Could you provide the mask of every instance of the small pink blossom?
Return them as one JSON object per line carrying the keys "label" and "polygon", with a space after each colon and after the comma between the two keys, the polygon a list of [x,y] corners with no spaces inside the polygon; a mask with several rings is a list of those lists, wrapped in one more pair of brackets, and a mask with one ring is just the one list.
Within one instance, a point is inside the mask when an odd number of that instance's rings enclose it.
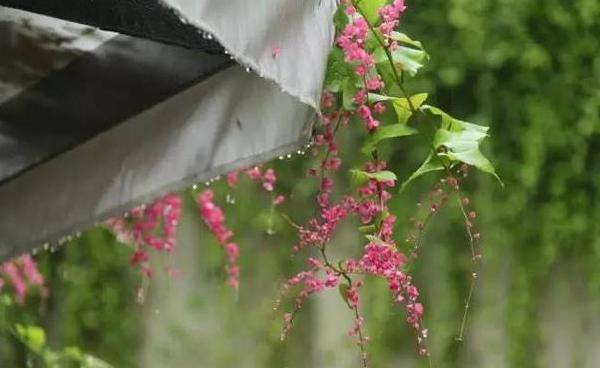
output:
{"label": "small pink blossom", "polygon": [[277,179],[275,172],[273,169],[269,168],[265,172],[263,176],[263,188],[268,191],[273,191],[275,183],[276,183]]}
{"label": "small pink blossom", "polygon": [[384,113],[386,109],[385,104],[381,103],[383,102],[378,102],[373,105],[373,111],[378,114]]}
{"label": "small pink blossom", "polygon": [[237,183],[238,181],[239,171],[235,170],[230,172],[229,172],[226,177],[227,185],[228,183],[229,187],[234,187]]}
{"label": "small pink blossom", "polygon": [[321,99],[321,107],[323,108],[327,108],[333,106],[334,100],[334,95],[331,93],[327,91],[324,91],[322,96]]}
{"label": "small pink blossom", "polygon": [[1,272],[7,276],[11,284],[14,289],[17,301],[20,304],[24,304],[27,287],[25,281],[22,276],[15,262],[8,261],[4,263],[0,268]]}
{"label": "small pink blossom", "polygon": [[273,205],[277,206],[283,204],[285,201],[285,196],[281,195],[277,195],[273,200]]}
{"label": "small pink blossom", "polygon": [[273,59],[277,59],[281,52],[281,48],[276,46],[274,47],[273,47],[271,51],[272,57]]}
{"label": "small pink blossom", "polygon": [[255,181],[261,178],[261,171],[259,167],[257,166],[255,166],[245,171],[249,178],[253,181]]}

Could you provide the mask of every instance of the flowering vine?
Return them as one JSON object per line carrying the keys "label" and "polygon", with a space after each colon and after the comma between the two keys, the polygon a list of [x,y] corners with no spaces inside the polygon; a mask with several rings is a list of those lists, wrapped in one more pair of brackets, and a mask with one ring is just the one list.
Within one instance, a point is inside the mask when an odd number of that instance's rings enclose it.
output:
{"label": "flowering vine", "polygon": [[39,271],[36,263],[30,254],[25,254],[14,260],[5,262],[0,265],[0,293],[9,287],[18,304],[23,305],[29,290],[37,290],[42,297],[46,297],[48,293],[44,278]]}
{"label": "flowering vine", "polygon": [[[407,7],[404,0],[341,0],[335,13],[336,39],[330,54],[321,102],[320,121],[312,138],[317,163],[307,174],[317,181],[318,190],[315,196],[316,215],[300,224],[285,215],[297,232],[298,240],[292,247],[294,253],[306,253],[306,268],[283,282],[276,306],[293,293],[291,310],[283,314],[282,341],[289,335],[297,315],[309,297],[329,289],[337,289],[353,316],[347,333],[358,346],[363,368],[368,367],[367,344],[369,340],[361,310],[361,291],[369,277],[385,280],[389,290],[390,301],[404,310],[408,326],[415,334],[417,352],[431,361],[424,318],[425,308],[420,299],[420,292],[408,268],[419,257],[424,229],[451,198],[455,198],[463,220],[473,264],[471,282],[458,335],[459,340],[463,339],[470,302],[478,275],[477,268],[482,258],[479,248],[480,235],[474,225],[477,215],[471,208],[469,199],[461,194],[460,184],[471,166],[498,177],[492,165],[479,150],[480,143],[488,136],[488,128],[456,119],[438,108],[427,104],[427,93],[409,94],[404,81],[418,73],[429,58],[421,43],[400,32],[401,18]],[[171,254],[176,247],[176,230],[181,216],[182,198],[171,192],[149,204],[132,209],[123,216],[110,219],[104,223],[122,242],[132,245],[131,265],[139,269],[145,281],[152,277],[151,252]],[[234,233],[226,224],[226,217],[212,190],[208,189],[194,194],[200,218],[225,252],[228,285],[237,289],[240,284],[240,246],[232,241]],[[433,132],[428,154],[421,166],[400,184],[396,174],[390,170],[379,148],[383,142],[422,133],[426,130]],[[399,242],[395,230],[396,217],[389,207],[394,195],[420,176],[432,172],[441,172],[442,177],[420,203],[409,232]],[[11,285],[19,303],[23,303],[28,286],[35,285],[45,292],[44,281],[30,256],[0,265],[0,291],[6,283]],[[255,166],[226,174],[226,184],[233,189],[243,174],[271,195],[271,215],[287,198],[276,192],[277,176],[273,169]],[[358,221],[357,238],[362,240],[361,249],[344,258],[334,260],[330,254],[333,239],[341,222],[351,217]],[[356,126],[364,132],[363,161],[358,167],[345,167],[340,153],[338,131]],[[349,170],[353,185],[335,185],[336,173],[343,169]],[[282,49],[274,46],[271,57],[277,59]],[[172,275],[177,271],[166,266],[166,272]]]}
{"label": "flowering vine", "polygon": [[[369,341],[363,327],[364,320],[360,313],[360,292],[364,275],[386,279],[393,302],[404,307],[407,323],[416,333],[418,354],[430,357],[426,341],[428,334],[423,322],[424,306],[419,300],[419,291],[405,267],[417,258],[423,230],[431,218],[448,200],[451,191],[456,192],[465,223],[474,265],[482,258],[475,250],[475,242],[480,236],[472,231],[475,213],[466,211],[467,199],[460,196],[457,174],[465,171],[469,164],[497,177],[492,166],[479,150],[479,144],[487,135],[487,128],[455,119],[438,108],[425,104],[427,94],[409,95],[404,84],[406,76],[414,76],[428,57],[419,42],[396,30],[406,7],[403,0],[394,0],[390,2],[345,0],[340,2],[335,18],[338,35],[330,57],[322,103],[321,132],[313,137],[316,149],[324,152],[318,169],[311,169],[309,174],[320,179],[320,189],[316,198],[320,214],[302,226],[296,224],[299,241],[293,248],[297,252],[309,247],[318,249],[319,258],[307,257],[308,269],[293,276],[284,283],[281,298],[298,286],[293,311],[284,314],[283,340],[287,336],[297,314],[308,296],[338,286],[342,297],[354,314],[354,321],[348,334],[354,338],[360,349],[362,366],[368,367],[365,344]],[[445,177],[429,196],[430,206],[422,220],[414,220],[414,229],[406,238],[409,248],[408,258],[393,238],[396,217],[390,213],[388,206],[398,177],[387,169],[387,162],[380,157],[377,147],[381,141],[416,134],[420,131],[409,125],[419,118],[428,119],[435,131],[430,153],[423,164],[402,184],[401,189],[422,174],[433,171],[444,171]],[[347,193],[338,202],[332,201],[333,173],[342,167],[336,135],[339,128],[353,125],[360,120],[366,131],[366,139],[362,150],[367,158],[361,169],[349,169],[357,188],[355,192]],[[349,216],[357,216],[362,225],[358,230],[365,235],[365,244],[359,257],[332,261],[328,255],[328,248],[339,222]],[[472,272],[472,283],[467,300],[458,339],[462,339],[474,283],[478,273]]]}
{"label": "flowering vine", "polygon": [[224,222],[225,218],[223,211],[213,202],[214,193],[210,190],[206,190],[198,196],[198,201],[200,212],[200,216],[213,234],[221,246],[223,246],[227,254],[228,259],[227,272],[229,276],[228,285],[236,289],[239,285],[239,268],[236,263],[239,256],[239,248],[237,244],[229,241],[234,233],[226,227]]}
{"label": "flowering vine", "polygon": [[[170,193],[149,204],[134,208],[121,217],[112,218],[106,221],[105,225],[116,234],[118,240],[124,243],[133,245],[134,251],[130,259],[131,265],[139,266],[144,276],[149,279],[154,272],[150,264],[149,251],[155,251],[169,253],[173,252],[176,246],[176,231],[181,214],[182,199],[177,195]],[[170,274],[174,270],[167,269]]]}

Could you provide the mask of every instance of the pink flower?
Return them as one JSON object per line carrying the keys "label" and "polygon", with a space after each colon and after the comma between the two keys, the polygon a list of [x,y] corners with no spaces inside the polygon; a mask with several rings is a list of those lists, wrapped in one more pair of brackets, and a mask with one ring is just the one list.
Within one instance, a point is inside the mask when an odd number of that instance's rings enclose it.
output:
{"label": "pink flower", "polygon": [[364,105],[366,102],[367,98],[367,94],[365,90],[364,89],[360,89],[355,95],[353,99],[353,102],[357,105]]}
{"label": "pink flower", "polygon": [[137,249],[133,254],[130,259],[130,264],[135,265],[139,263],[143,263],[148,262],[149,258],[147,253],[140,249]]}
{"label": "pink flower", "polygon": [[378,127],[380,123],[378,120],[370,118],[367,122],[367,128],[369,131],[373,131],[374,130]]}
{"label": "pink flower", "polygon": [[273,47],[271,51],[272,57],[273,59],[277,59],[279,55],[281,52],[281,48],[276,46],[277,47]]}
{"label": "pink flower", "polygon": [[29,283],[34,285],[41,286],[44,284],[44,279],[38,270],[37,265],[33,259],[29,254],[25,254],[19,258],[22,265],[23,272]]}
{"label": "pink flower", "polygon": [[368,79],[366,82],[366,88],[371,91],[374,91],[383,88],[384,85],[382,81],[380,76],[375,77],[377,78]]}
{"label": "pink flower", "polygon": [[17,302],[20,304],[24,304],[27,288],[26,284],[22,277],[15,262],[8,261],[1,265],[1,271],[8,277],[11,284],[14,289],[16,296]]}
{"label": "pink flower", "polygon": [[395,0],[390,4],[385,6],[379,9],[379,13],[383,21],[379,28],[385,38],[389,37],[394,28],[399,24],[399,19],[403,12],[405,11],[406,7],[404,4],[404,0]]}
{"label": "pink flower", "polygon": [[254,167],[249,169],[248,169],[245,171],[249,178],[253,181],[254,181],[258,180],[261,176],[261,171],[259,167],[257,166]]}
{"label": "pink flower", "polygon": [[375,103],[373,107],[373,111],[378,114],[385,112],[386,107],[384,106],[386,105],[381,102],[377,102],[379,103]]}
{"label": "pink flower", "polygon": [[327,108],[333,106],[334,101],[334,97],[333,94],[327,91],[324,91],[322,96],[321,99],[321,107],[323,108]]}
{"label": "pink flower", "polygon": [[219,243],[226,251],[228,259],[228,263],[226,267],[229,277],[228,284],[236,289],[239,285],[239,268],[237,265],[237,259],[239,256],[239,248],[237,244],[227,241],[233,236],[233,232],[225,226],[225,216],[223,212],[217,205],[213,203],[214,193],[210,190],[205,190],[198,198],[198,202],[200,209],[200,216]]}
{"label": "pink flower", "polygon": [[226,177],[227,184],[231,187],[233,187],[237,184],[239,171],[235,170],[236,171],[229,172]]}
{"label": "pink flower", "polygon": [[230,242],[225,245],[225,248],[229,259],[234,261],[238,258],[240,253],[238,245],[234,243]]}
{"label": "pink flower", "polygon": [[273,200],[273,205],[277,206],[283,204],[285,201],[285,197],[282,195],[277,195]]}
{"label": "pink flower", "polygon": [[336,157],[332,157],[334,158],[330,158],[326,161],[325,162],[325,168],[328,170],[337,170],[340,168],[341,164],[341,159],[340,159]]}
{"label": "pink flower", "polygon": [[273,191],[277,178],[275,173],[273,169],[267,169],[264,174],[263,177],[263,188],[268,191]]}

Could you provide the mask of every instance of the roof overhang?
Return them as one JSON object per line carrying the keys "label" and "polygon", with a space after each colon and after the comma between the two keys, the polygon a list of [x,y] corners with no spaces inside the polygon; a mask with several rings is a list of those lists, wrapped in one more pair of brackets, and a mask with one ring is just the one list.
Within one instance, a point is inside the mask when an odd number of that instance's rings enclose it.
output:
{"label": "roof overhang", "polygon": [[[2,259],[66,236],[166,192],[179,189],[236,168],[250,165],[296,149],[306,141],[317,106],[328,51],[333,35],[331,20],[333,2],[282,0],[275,7],[268,1],[227,0],[106,1],[28,1],[0,0],[0,4],[37,12],[41,14],[0,7],[0,70],[0,255]],[[273,48],[281,49],[281,55],[274,57]]]}

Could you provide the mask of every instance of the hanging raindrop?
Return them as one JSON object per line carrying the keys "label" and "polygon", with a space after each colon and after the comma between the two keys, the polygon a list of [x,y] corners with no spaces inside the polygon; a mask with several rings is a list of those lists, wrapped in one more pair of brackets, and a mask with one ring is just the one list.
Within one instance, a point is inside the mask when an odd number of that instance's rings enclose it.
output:
{"label": "hanging raindrop", "polygon": [[226,203],[232,204],[236,204],[234,203],[236,202],[234,197],[233,197],[229,194],[227,194],[226,197]]}
{"label": "hanging raindrop", "polygon": [[137,290],[137,296],[136,294],[137,300],[137,302],[140,304],[144,304],[145,300],[145,290],[143,287],[139,287]]}

